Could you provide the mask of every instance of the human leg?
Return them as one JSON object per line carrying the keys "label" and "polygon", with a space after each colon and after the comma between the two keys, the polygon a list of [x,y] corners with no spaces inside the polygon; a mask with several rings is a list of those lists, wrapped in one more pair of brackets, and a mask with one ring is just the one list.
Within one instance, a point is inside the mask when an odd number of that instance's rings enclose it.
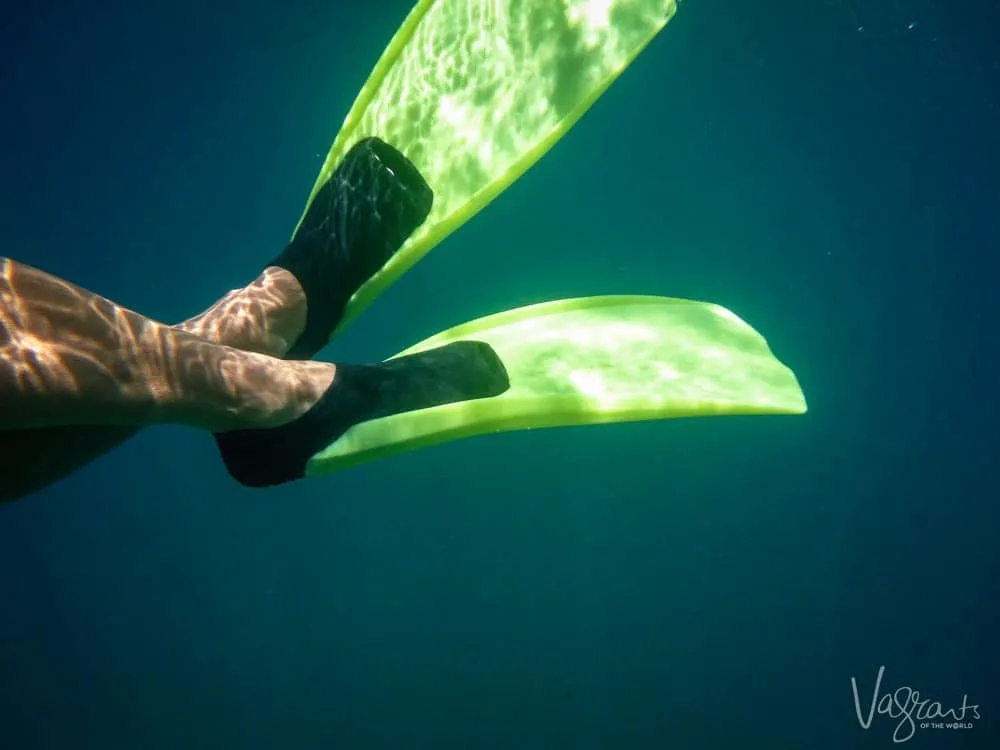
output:
{"label": "human leg", "polygon": [[[356,289],[382,266],[429,212],[433,196],[420,176],[401,154],[373,138],[354,146],[328,182],[320,189],[290,246],[250,286],[231,292],[202,314],[175,327],[214,343],[280,357],[309,358],[317,351],[338,322],[343,306]],[[0,499],[20,496],[58,480],[127,440],[138,429],[131,426],[94,426],[59,425],[26,430],[0,430],[0,468],[5,476],[0,484]]]}
{"label": "human leg", "polygon": [[[6,258],[0,261],[0,429],[13,430],[72,425],[117,425],[135,427],[156,423],[178,423],[214,431],[275,426],[294,419],[312,406],[333,379],[333,366],[318,363],[285,362],[261,353],[215,344],[192,333],[158,323],[63,280]],[[228,335],[241,338],[235,325]]]}

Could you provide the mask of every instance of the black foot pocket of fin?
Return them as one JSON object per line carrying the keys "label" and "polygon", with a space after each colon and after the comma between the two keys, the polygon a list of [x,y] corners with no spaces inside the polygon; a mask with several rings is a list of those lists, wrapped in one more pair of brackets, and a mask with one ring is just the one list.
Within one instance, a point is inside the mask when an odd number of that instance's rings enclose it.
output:
{"label": "black foot pocket of fin", "polygon": [[217,434],[216,438],[225,464],[231,475],[243,485],[258,487],[272,486],[303,477],[308,460],[359,423],[395,414],[457,402],[492,397],[504,393],[510,385],[506,370],[493,348],[482,342],[463,341],[374,365],[338,365],[335,378],[328,390],[309,411],[291,423],[275,428],[235,431]]}
{"label": "black foot pocket of fin", "polygon": [[292,359],[309,359],[325,346],[352,295],[386,264],[408,238],[427,218],[433,202],[433,192],[414,165],[399,151],[374,136],[361,141],[348,152],[330,178],[317,192],[291,242],[282,254],[269,265],[285,268],[295,276],[304,290],[307,302],[307,319],[304,331],[286,357]]}

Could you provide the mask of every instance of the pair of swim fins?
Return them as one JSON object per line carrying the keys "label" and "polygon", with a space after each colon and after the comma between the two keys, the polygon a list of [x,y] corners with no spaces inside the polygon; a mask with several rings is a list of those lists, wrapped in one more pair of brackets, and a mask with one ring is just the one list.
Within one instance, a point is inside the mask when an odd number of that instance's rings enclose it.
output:
{"label": "pair of swim fins", "polygon": [[[397,31],[359,94],[327,156],[303,215],[352,147],[366,138],[380,138],[407,157],[434,191],[434,203],[427,218],[394,255],[349,300],[335,335],[354,319],[410,267],[513,183],[562,137],[674,16],[677,0],[420,0]],[[506,311],[459,325],[415,344],[396,357],[460,341],[484,341],[494,349],[507,371],[511,386],[500,395],[405,412],[356,424],[309,460],[305,476],[318,476],[405,450],[503,430],[731,414],[802,414],[807,404],[794,374],[773,356],[764,338],[734,314],[714,304],[652,296],[604,296],[554,301]]]}

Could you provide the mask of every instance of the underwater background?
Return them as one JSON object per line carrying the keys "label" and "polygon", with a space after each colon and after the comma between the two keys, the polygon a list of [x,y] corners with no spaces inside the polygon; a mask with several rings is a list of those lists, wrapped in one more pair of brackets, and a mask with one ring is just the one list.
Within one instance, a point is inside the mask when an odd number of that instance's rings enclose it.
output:
{"label": "underwater background", "polygon": [[[970,729],[917,728],[904,747],[998,749],[1000,700],[996,289],[1000,240],[1000,12],[992,1],[868,0],[684,0],[675,19],[569,134],[514,186],[415,267],[323,354],[340,361],[378,360],[438,330],[499,310],[548,299],[606,293],[657,294],[720,302],[750,322],[800,378],[811,408],[807,416],[689,420],[497,435],[406,454],[340,474],[265,491],[242,489],[226,475],[210,436],[178,428],[155,428],[46,492],[0,508],[0,748],[26,748],[889,748],[901,719],[878,715],[862,729],[850,681],[856,678],[864,715],[881,665],[883,694],[907,687],[949,708],[979,705]],[[0,253],[45,269],[159,320],[177,322],[252,279],[286,242],[343,116],[411,3],[236,0],[74,3],[56,0],[5,10],[0,22]]]}

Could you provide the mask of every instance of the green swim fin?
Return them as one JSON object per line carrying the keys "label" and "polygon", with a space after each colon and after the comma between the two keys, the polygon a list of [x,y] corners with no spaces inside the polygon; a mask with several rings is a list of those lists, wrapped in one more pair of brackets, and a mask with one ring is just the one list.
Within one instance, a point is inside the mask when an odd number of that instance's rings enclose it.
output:
{"label": "green swim fin", "polygon": [[304,211],[348,150],[363,137],[376,136],[395,147],[413,162],[436,194],[430,216],[386,265],[352,295],[337,330],[341,330],[424,255],[483,208],[544,155],[592,105],[676,13],[675,0],[420,0],[396,33],[359,94],[329,152]]}
{"label": "green swim fin", "polygon": [[764,338],[735,314],[714,304],[651,296],[609,296],[562,300],[516,309],[475,320],[435,335],[395,356],[409,354],[461,340],[488,342],[501,358],[510,379],[510,389],[498,396],[417,410],[357,424],[309,461],[305,476],[318,476],[392,454],[462,438],[509,430],[702,416],[749,414],[803,414],[808,407],[795,375],[772,354]]}

